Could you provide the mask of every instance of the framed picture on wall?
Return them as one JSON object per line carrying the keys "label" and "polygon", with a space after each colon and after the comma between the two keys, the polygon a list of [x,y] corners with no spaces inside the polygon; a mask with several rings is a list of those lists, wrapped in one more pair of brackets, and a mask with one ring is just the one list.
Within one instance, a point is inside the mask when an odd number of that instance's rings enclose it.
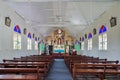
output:
{"label": "framed picture on wall", "polygon": [[23,31],[24,33],[25,36],[27,33],[27,29],[25,27]]}
{"label": "framed picture on wall", "polygon": [[33,38],[35,38],[35,34],[33,32]]}
{"label": "framed picture on wall", "polygon": [[113,27],[118,24],[117,23],[116,17],[111,17],[110,22],[111,27]]}
{"label": "framed picture on wall", "polygon": [[96,35],[97,31],[96,32],[96,28],[93,29],[93,34]]}
{"label": "framed picture on wall", "polygon": [[81,42],[81,38],[80,36],[80,40]]}
{"label": "framed picture on wall", "polygon": [[87,39],[87,34],[85,34],[85,39]]}
{"label": "framed picture on wall", "polygon": [[11,20],[10,17],[5,17],[5,26],[6,24],[9,28],[11,24]]}

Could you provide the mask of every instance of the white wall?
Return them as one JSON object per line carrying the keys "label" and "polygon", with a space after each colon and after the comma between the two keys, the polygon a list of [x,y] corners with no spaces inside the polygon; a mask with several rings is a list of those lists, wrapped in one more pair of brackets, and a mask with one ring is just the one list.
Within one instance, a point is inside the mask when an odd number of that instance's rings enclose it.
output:
{"label": "white wall", "polygon": [[[0,1],[0,61],[2,61],[4,59],[12,59],[14,57],[19,57],[23,56],[30,55],[38,54],[38,51],[34,50],[34,40],[32,37],[32,44],[33,42],[32,46],[32,50],[28,51],[27,48],[27,43],[26,45],[27,41],[27,35],[24,35],[23,33],[23,29],[25,28],[27,29],[27,33],[30,32],[33,34],[34,32],[36,36],[37,34],[37,38],[39,35],[34,30],[30,28],[28,24],[26,24],[24,20],[18,15],[16,14],[14,10],[10,8]],[[22,45],[22,49],[20,50],[13,50],[13,30],[15,25],[19,25],[21,29]],[[10,17],[12,21],[11,22],[11,26],[9,27],[5,25],[5,17],[9,17],[8,16]]]}
{"label": "white wall", "polygon": [[[111,8],[103,14],[100,18],[96,20],[94,24],[92,24],[90,28],[85,29],[84,31],[80,32],[79,37],[81,37],[85,35],[86,34],[91,33],[89,32],[93,33],[93,29],[96,28],[97,30],[97,35],[93,35],[93,47],[92,51],[88,51],[87,46],[88,39],[85,39],[85,50],[80,52],[79,54],[87,55],[92,56],[103,58],[107,58],[109,60],[119,60],[120,62],[120,1],[115,5],[111,7],[113,8]],[[98,40],[99,30],[102,25],[108,26],[107,27],[108,43],[108,50],[106,51],[99,51],[98,42]],[[111,28],[110,25],[110,21],[109,23],[111,16],[116,17],[117,17],[117,24],[116,26]]]}

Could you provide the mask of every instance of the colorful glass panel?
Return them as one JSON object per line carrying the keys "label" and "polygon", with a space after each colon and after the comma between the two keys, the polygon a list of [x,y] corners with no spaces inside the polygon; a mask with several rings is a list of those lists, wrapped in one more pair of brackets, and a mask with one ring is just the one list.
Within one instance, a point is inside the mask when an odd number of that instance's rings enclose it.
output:
{"label": "colorful glass panel", "polygon": [[84,41],[84,37],[82,37],[82,41]]}
{"label": "colorful glass panel", "polygon": [[89,32],[88,39],[92,38],[92,34],[90,33]]}
{"label": "colorful glass panel", "polygon": [[37,37],[35,37],[35,41],[37,41]]}
{"label": "colorful glass panel", "polygon": [[28,33],[28,38],[31,38],[31,33]]}
{"label": "colorful glass panel", "polygon": [[106,26],[102,25],[99,31],[99,34],[101,34],[107,31],[107,30]]}
{"label": "colorful glass panel", "polygon": [[14,31],[20,34],[21,34],[21,31],[19,25],[17,25],[14,27]]}

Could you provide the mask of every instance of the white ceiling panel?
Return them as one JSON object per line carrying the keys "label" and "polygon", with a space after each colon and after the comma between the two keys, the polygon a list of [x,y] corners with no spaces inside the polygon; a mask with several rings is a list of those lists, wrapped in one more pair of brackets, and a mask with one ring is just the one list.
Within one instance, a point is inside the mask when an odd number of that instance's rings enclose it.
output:
{"label": "white ceiling panel", "polygon": [[34,30],[38,31],[41,35],[47,36],[54,28],[61,28],[61,27],[66,30],[73,36],[75,37],[79,32],[87,27],[103,14],[104,14],[106,10],[107,10],[111,7],[116,4],[118,0],[2,0],[8,5],[14,9],[17,13],[23,17],[24,17],[25,21],[26,21],[30,22],[27,24],[30,24]]}

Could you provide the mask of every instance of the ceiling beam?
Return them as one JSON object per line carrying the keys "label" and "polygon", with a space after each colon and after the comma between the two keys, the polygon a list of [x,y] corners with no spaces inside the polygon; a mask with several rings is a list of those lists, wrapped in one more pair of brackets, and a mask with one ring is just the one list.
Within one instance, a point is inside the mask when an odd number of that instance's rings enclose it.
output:
{"label": "ceiling beam", "polygon": [[[1,1],[6,1],[19,2],[50,2],[57,1],[58,3],[59,0],[3,0]],[[92,2],[90,1],[97,2],[105,2],[116,1],[120,1],[118,0],[61,0],[61,1],[67,1],[80,2]]]}
{"label": "ceiling beam", "polygon": [[52,27],[73,27],[73,26],[78,28],[83,27],[89,26],[87,25],[72,25],[74,24],[66,25],[61,25],[57,24],[59,25],[55,24],[57,25],[53,24],[42,24],[40,25],[35,25],[33,26],[40,27],[49,27],[47,28]]}

